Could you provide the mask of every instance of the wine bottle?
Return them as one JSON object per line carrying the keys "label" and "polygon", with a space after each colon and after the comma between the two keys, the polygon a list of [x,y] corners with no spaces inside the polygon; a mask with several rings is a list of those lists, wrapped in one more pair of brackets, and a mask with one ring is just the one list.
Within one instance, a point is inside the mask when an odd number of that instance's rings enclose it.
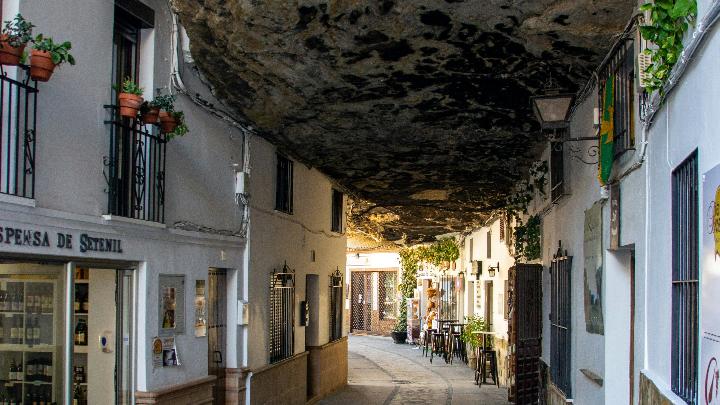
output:
{"label": "wine bottle", "polygon": [[26,318],[25,333],[25,344],[30,346],[34,346],[33,335],[32,320],[29,316]]}
{"label": "wine bottle", "polygon": [[38,317],[36,317],[34,321],[33,328],[33,341],[34,341],[36,345],[41,343],[40,340],[41,335],[41,331]]}
{"label": "wine bottle", "polygon": [[83,296],[82,307],[82,311],[86,313],[89,312],[89,299],[87,294]]}
{"label": "wine bottle", "polygon": [[12,359],[11,359],[9,371],[8,375],[8,379],[9,381],[13,381],[17,379],[16,377],[17,369],[14,358]]}
{"label": "wine bottle", "polygon": [[11,310],[15,312],[17,312],[21,310],[21,309],[22,301],[21,303],[22,298],[19,292],[17,290],[12,296]]}
{"label": "wine bottle", "polygon": [[74,306],[74,310],[75,312],[79,312],[81,308],[80,299],[78,294],[75,295]]}
{"label": "wine bottle", "polygon": [[17,343],[19,336],[17,317],[13,317],[12,319],[12,323],[10,331],[10,343],[14,343],[13,344]]}
{"label": "wine bottle", "polygon": [[79,319],[75,329],[75,345],[87,346],[87,322],[83,319]]}

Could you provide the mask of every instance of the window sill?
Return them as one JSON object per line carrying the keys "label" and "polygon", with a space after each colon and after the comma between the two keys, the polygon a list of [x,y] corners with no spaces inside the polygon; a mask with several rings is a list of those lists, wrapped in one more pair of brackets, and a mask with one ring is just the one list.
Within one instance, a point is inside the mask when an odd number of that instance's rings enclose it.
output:
{"label": "window sill", "polygon": [[166,225],[162,223],[155,222],[124,217],[109,214],[105,214],[101,216],[106,222],[119,223],[131,224],[144,226],[161,229],[166,229]]}
{"label": "window sill", "polygon": [[8,203],[18,205],[29,207],[36,207],[36,203],[35,199],[20,197],[12,195],[6,194],[0,194],[0,202],[4,203]]}

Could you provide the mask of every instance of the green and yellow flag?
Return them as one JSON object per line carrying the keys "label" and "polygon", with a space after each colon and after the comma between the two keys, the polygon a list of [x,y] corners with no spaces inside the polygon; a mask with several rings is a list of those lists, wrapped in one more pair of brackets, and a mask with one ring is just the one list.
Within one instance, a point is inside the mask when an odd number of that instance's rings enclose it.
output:
{"label": "green and yellow flag", "polygon": [[614,76],[610,76],[606,82],[603,97],[603,105],[602,118],[600,127],[599,154],[598,178],[601,185],[605,185],[609,178],[611,172],[614,156]]}

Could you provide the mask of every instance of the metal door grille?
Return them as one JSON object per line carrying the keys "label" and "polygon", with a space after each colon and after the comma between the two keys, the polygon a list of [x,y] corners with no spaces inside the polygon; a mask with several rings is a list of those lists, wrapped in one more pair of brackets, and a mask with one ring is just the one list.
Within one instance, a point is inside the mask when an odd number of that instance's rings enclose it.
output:
{"label": "metal door grille", "polygon": [[440,279],[441,296],[440,307],[440,319],[446,319],[457,320],[457,296],[455,287],[456,277],[443,275]]}
{"label": "metal door grille", "polygon": [[351,278],[352,285],[351,286],[352,301],[351,310],[351,331],[371,331],[371,325],[372,279],[372,272],[353,272]]}
{"label": "metal door grille", "polygon": [[672,247],[672,325],[672,391],[690,404],[697,404],[698,332],[698,277],[699,273],[698,264],[699,257],[698,234],[699,212],[697,152],[695,152],[673,171],[672,184]]}
{"label": "metal door grille", "polygon": [[550,314],[551,332],[551,360],[550,365],[552,381],[567,397],[571,398],[571,324],[571,273],[572,257],[567,255],[567,251],[563,254],[559,248],[552,261],[550,273],[551,279],[551,310]]}
{"label": "metal door grille", "polygon": [[329,325],[330,329],[330,342],[342,338],[343,310],[342,302],[343,296],[343,277],[338,268],[330,277],[330,283],[329,287],[330,297],[330,321]]}
{"label": "metal door grille", "polygon": [[518,264],[510,269],[509,274],[508,298],[511,307],[510,312],[509,332],[512,348],[511,366],[515,381],[510,390],[511,399],[520,404],[533,404],[539,401],[541,379],[539,374],[540,364],[542,327],[541,318],[541,292],[542,266],[529,264]]}
{"label": "metal door grille", "polygon": [[270,348],[270,363],[274,363],[281,360],[292,356],[294,352],[294,313],[295,291],[295,270],[288,267],[285,262],[281,271],[273,271],[270,276],[270,319],[269,326]]}

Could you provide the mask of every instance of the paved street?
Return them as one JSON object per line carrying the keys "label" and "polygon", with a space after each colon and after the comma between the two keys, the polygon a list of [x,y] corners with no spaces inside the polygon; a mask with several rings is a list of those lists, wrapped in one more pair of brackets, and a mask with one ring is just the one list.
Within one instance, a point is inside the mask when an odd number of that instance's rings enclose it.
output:
{"label": "paved street", "polygon": [[421,351],[412,345],[395,345],[390,337],[360,336],[350,335],[349,340],[349,366],[348,387],[319,403],[324,405],[341,404],[441,404],[449,405],[472,404],[507,404],[507,389],[487,385],[478,388],[473,381],[473,371],[462,362],[449,365],[439,358],[430,365],[429,358],[421,356]]}

